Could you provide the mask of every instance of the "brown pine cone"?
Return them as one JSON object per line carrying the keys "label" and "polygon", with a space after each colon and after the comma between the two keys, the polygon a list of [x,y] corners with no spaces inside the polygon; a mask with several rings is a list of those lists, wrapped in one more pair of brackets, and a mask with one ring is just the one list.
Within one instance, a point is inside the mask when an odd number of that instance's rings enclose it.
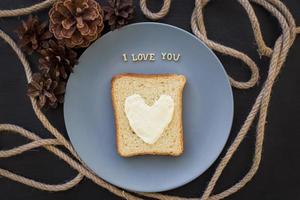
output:
{"label": "brown pine cone", "polygon": [[54,79],[60,79],[67,80],[71,72],[73,72],[73,68],[76,63],[77,65],[77,53],[73,50],[66,47],[64,45],[54,41],[55,40],[49,40],[47,44],[48,48],[44,49],[40,51],[41,56],[39,59],[40,69],[43,74],[48,74]]}
{"label": "brown pine cone", "polygon": [[129,23],[129,20],[133,19],[134,9],[132,0],[108,0],[109,5],[104,7],[103,8],[105,15],[104,19],[106,20],[104,21],[108,21],[108,24],[112,30],[119,28]]}
{"label": "brown pine cone", "polygon": [[94,0],[58,0],[53,6],[49,12],[50,21],[49,28],[50,30],[58,40],[62,40],[68,47],[85,47],[89,46],[90,42],[96,40],[99,36],[104,27],[103,20],[103,11],[99,3]]}
{"label": "brown pine cone", "polygon": [[34,73],[32,77],[32,81],[28,84],[27,93],[27,95],[31,97],[36,98],[38,106],[41,108],[51,106],[49,107],[56,108],[58,104],[59,103],[63,103],[65,90],[66,86],[66,82],[62,81],[55,80],[45,74],[38,73]]}
{"label": "brown pine cone", "polygon": [[22,24],[16,31],[18,35],[20,42],[20,47],[22,48],[30,54],[34,51],[38,51],[43,48],[44,43],[53,36],[51,32],[48,29],[48,22],[46,22],[41,23],[35,15],[34,18],[31,14],[26,21],[22,21]]}

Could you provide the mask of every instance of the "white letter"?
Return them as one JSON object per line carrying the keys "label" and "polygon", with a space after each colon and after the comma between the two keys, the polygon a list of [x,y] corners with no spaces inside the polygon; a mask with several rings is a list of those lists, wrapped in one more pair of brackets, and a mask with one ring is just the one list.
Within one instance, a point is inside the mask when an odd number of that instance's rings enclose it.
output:
{"label": "white letter", "polygon": [[123,61],[126,62],[128,61],[127,56],[124,52],[123,57]]}
{"label": "white letter", "polygon": [[150,53],[149,61],[150,60],[151,61],[155,61],[155,54],[154,53]]}
{"label": "white letter", "polygon": [[179,61],[180,57],[180,54],[178,52],[177,57],[174,53],[173,55],[174,59],[175,62]]}
{"label": "white letter", "polygon": [[132,60],[133,62],[137,62],[138,61],[134,54],[132,54]]}

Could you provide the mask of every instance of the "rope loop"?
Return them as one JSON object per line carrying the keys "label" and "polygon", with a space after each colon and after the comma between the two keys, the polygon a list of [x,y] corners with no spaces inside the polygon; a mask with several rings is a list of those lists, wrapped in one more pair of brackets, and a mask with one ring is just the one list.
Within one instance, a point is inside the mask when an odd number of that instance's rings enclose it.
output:
{"label": "rope loop", "polygon": [[145,16],[152,20],[158,20],[164,17],[168,14],[170,8],[171,2],[171,0],[163,0],[163,5],[160,10],[156,13],[151,12],[147,7],[147,5],[146,0],[140,0],[140,7],[142,11]]}

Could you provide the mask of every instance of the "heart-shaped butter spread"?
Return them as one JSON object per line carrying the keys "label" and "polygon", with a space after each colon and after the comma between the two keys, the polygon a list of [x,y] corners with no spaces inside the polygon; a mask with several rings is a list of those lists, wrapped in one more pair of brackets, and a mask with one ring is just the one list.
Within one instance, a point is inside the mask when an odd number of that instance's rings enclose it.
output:
{"label": "heart-shaped butter spread", "polygon": [[171,96],[167,95],[161,95],[159,99],[151,106],[147,105],[144,100],[141,96],[137,94],[132,95],[127,97],[125,101],[125,112],[132,130],[146,143],[153,144],[157,141],[164,131],[164,130],[172,120],[174,111],[174,101]]}

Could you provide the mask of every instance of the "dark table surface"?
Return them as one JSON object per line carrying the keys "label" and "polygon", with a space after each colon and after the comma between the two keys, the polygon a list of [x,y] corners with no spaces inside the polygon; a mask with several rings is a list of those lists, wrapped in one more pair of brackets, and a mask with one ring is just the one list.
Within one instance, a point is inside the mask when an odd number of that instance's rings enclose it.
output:
{"label": "dark table surface", "polygon": [[[250,183],[240,191],[227,199],[240,200],[247,200],[260,199],[269,200],[300,199],[300,144],[300,88],[300,39],[298,38],[290,52],[284,68],[275,85],[270,106],[263,153],[263,159],[259,171]],[[265,79],[269,61],[265,58],[259,59],[256,46],[251,28],[245,12],[235,0],[215,0],[205,8],[205,19],[209,37],[219,42],[233,47],[246,53],[257,62],[262,77],[259,85],[249,90],[240,90],[234,89],[235,113],[232,131],[226,147],[231,143],[249,111]],[[0,123],[13,123],[35,132],[44,138],[48,135],[34,115],[29,100],[25,94],[25,75],[22,66],[11,48],[1,40],[0,45]],[[61,183],[73,177],[76,173],[60,160],[43,149],[37,149],[12,158],[0,160],[0,168],[8,169],[20,174],[49,183]],[[84,179],[79,185],[68,191],[55,193],[40,191],[3,178],[0,178],[0,200],[30,199],[34,200],[101,199],[120,199],[96,185],[88,179]],[[253,151],[255,131],[253,127],[236,153],[217,185],[215,192],[220,192],[226,189],[241,178],[250,166]],[[159,22],[171,24],[190,31],[190,19],[195,0],[173,0],[169,15]],[[195,180],[184,186],[165,193],[189,197],[199,197],[203,191],[216,166],[214,163],[205,173]],[[269,46],[273,46],[275,40],[280,33],[280,29],[275,18],[258,6],[254,6],[256,12],[261,23],[263,33]],[[229,74],[240,80],[247,80],[249,73],[242,62],[229,57],[217,54]],[[1,134],[0,141],[0,149],[6,149],[26,142],[22,137],[14,135]],[[16,39],[14,31],[23,17],[0,19],[0,27]],[[46,112],[51,122],[66,134],[61,107],[57,110],[50,110]],[[37,0],[18,1],[6,0],[0,0],[0,9],[7,9],[26,6],[38,2]],[[300,26],[300,0],[284,0],[289,8]],[[148,21],[140,11],[137,0],[135,1],[137,13],[134,22]],[[160,6],[162,1],[156,0],[149,3],[150,8],[157,10]],[[36,59],[32,57],[28,59],[36,70]],[[37,13],[41,18],[46,19],[47,11]]]}

